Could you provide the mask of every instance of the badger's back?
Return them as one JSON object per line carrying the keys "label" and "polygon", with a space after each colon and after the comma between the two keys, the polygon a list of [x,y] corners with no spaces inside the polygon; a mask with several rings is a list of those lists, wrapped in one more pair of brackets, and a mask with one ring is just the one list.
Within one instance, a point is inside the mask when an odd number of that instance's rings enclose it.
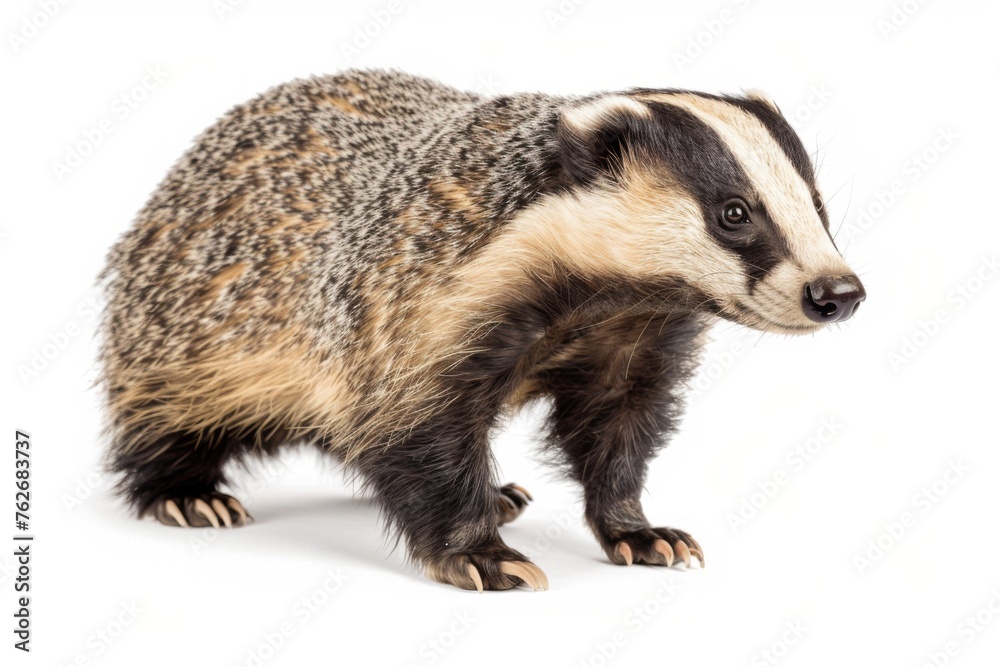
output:
{"label": "badger's back", "polygon": [[[233,109],[203,134],[164,179],[138,217],[134,225],[113,250],[110,258],[109,325],[115,327],[128,323],[141,327],[136,332],[112,331],[107,343],[131,342],[117,351],[135,363],[163,362],[177,345],[190,354],[207,327],[224,323],[230,337],[251,326],[256,340],[268,329],[267,313],[271,308],[305,307],[303,288],[316,286],[309,271],[328,274],[324,290],[337,289],[343,276],[328,270],[348,263],[359,266],[352,254],[363,246],[377,245],[389,215],[403,203],[406,176],[395,165],[422,163],[421,152],[450,115],[460,114],[475,98],[427,80],[396,73],[358,72],[287,83]],[[239,327],[230,319],[239,310],[252,318]],[[290,319],[282,313],[277,319],[283,325]]]}

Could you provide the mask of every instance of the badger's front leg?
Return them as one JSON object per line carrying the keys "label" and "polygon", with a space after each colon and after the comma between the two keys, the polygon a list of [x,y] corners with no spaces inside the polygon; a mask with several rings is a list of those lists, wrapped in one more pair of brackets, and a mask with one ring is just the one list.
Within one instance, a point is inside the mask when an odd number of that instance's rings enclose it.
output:
{"label": "badger's front leg", "polygon": [[679,529],[651,526],[642,509],[641,496],[649,461],[666,442],[680,411],[679,387],[693,370],[695,343],[701,329],[691,324],[655,321],[636,321],[641,331],[622,323],[599,331],[576,343],[567,363],[545,375],[546,389],[555,399],[550,421],[551,442],[566,463],[573,477],[583,484],[586,519],[611,562],[624,565],[639,563],[668,566],[680,561],[689,566],[692,555],[704,566],[703,549],[693,537]]}
{"label": "badger's front leg", "polygon": [[495,415],[468,393],[458,405],[410,431],[402,441],[363,455],[359,461],[359,467],[376,494],[391,527],[405,537],[409,553],[432,579],[467,589],[504,590],[524,584],[535,590],[547,589],[548,583],[544,573],[524,556],[504,543],[498,532],[498,523],[511,517],[498,500],[508,487],[497,488],[488,437]]}

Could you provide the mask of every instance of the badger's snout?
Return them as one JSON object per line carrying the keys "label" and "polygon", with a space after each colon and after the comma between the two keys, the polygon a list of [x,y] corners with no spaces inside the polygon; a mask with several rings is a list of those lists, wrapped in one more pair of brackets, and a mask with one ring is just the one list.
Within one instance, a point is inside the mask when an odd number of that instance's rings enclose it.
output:
{"label": "badger's snout", "polygon": [[845,321],[855,314],[860,304],[866,297],[865,289],[858,278],[853,275],[820,277],[804,286],[802,306],[806,316],[813,321],[823,323]]}

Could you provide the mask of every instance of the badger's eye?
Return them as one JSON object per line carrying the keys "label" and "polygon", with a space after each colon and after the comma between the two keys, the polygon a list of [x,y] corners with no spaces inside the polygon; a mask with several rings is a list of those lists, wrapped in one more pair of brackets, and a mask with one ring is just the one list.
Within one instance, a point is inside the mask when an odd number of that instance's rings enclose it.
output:
{"label": "badger's eye", "polygon": [[722,207],[721,224],[725,229],[734,230],[745,224],[750,223],[748,208],[746,204],[743,200],[734,198],[726,202]]}

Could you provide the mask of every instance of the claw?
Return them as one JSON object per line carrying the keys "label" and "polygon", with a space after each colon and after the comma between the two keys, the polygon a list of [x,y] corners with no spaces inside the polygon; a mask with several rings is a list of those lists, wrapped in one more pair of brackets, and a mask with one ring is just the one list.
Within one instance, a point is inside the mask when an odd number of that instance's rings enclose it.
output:
{"label": "claw", "polygon": [[548,590],[548,585],[547,578],[541,570],[529,562],[503,561],[500,566],[501,572],[505,574],[519,578],[534,590]]}
{"label": "claw", "polygon": [[188,528],[190,527],[175,501],[169,499],[165,501],[163,508],[167,515],[174,519],[180,527]]}
{"label": "claw", "polygon": [[685,534],[685,536],[692,546],[698,551],[704,554],[704,551],[701,546],[695,538],[690,535]]}
{"label": "claw", "polygon": [[675,546],[677,555],[682,559],[684,563],[686,568],[690,568],[691,555],[689,550],[687,546],[683,540],[679,540]]}
{"label": "claw", "polygon": [[244,509],[239,501],[234,498],[230,497],[227,501],[228,506],[234,510],[240,517],[236,525],[244,525],[250,522],[252,519]]}
{"label": "claw", "polygon": [[498,518],[498,525],[501,526],[517,518],[520,513],[520,511],[512,499],[501,493],[499,497],[500,511],[500,515]]}
{"label": "claw", "polygon": [[632,551],[630,547],[626,542],[623,541],[618,544],[616,552],[625,560],[627,566],[631,566],[633,563],[633,556]]}
{"label": "claw", "polygon": [[483,593],[484,589],[481,577],[476,567],[471,563],[467,563],[467,571],[469,576],[472,580],[476,587],[479,593]]}
{"label": "claw", "polygon": [[534,568],[540,581],[542,585],[542,590],[548,590],[549,584],[547,577],[543,571],[535,565],[528,563],[530,567]]}
{"label": "claw", "polygon": [[511,484],[510,487],[518,491],[526,497],[528,501],[533,501],[532,495],[524,488],[519,485],[515,484]]}
{"label": "claw", "polygon": [[528,497],[518,490],[513,488],[509,488],[505,497],[512,495],[519,500],[522,507],[530,503]]}
{"label": "claw", "polygon": [[218,520],[211,508],[205,501],[199,498],[195,498],[192,505],[194,510],[203,516],[216,529],[221,528]]}
{"label": "claw", "polygon": [[232,528],[232,523],[230,515],[224,504],[217,498],[212,498],[211,505],[216,514],[222,521],[226,528]]}
{"label": "claw", "polygon": [[530,493],[528,493],[528,490],[522,486],[515,484],[511,484],[509,488],[513,489],[523,496],[525,504],[530,503],[535,498],[532,498]]}
{"label": "claw", "polygon": [[689,552],[698,559],[701,569],[704,569],[705,563],[704,558],[702,553],[699,549],[693,548]]}
{"label": "claw", "polygon": [[669,543],[662,539],[657,539],[653,544],[653,549],[663,555],[668,567],[672,566],[674,561],[674,552]]}

